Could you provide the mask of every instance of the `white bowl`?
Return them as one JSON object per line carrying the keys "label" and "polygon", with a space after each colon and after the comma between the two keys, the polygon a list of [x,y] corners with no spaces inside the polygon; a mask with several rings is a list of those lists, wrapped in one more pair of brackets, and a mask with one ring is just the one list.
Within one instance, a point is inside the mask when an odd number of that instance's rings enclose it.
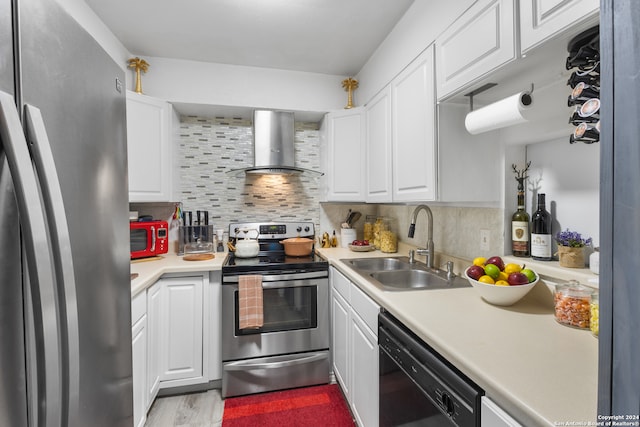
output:
{"label": "white bowl", "polygon": [[361,246],[349,244],[348,246],[352,251],[357,252],[366,252],[371,251],[375,249],[373,245],[359,245]]}
{"label": "white bowl", "polygon": [[520,285],[500,286],[492,284],[486,284],[468,277],[465,270],[464,275],[472,286],[480,295],[485,301],[494,305],[505,306],[509,306],[514,304],[526,295],[536,284],[540,280],[538,275],[535,281],[524,285]]}

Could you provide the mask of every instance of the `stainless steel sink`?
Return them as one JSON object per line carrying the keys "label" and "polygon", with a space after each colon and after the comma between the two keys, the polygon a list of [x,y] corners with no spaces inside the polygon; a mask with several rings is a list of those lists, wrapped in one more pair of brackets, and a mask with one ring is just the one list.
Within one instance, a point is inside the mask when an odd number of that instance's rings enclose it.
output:
{"label": "stainless steel sink", "polygon": [[379,258],[365,258],[345,259],[341,260],[369,282],[380,289],[388,291],[406,291],[426,289],[446,289],[466,287],[470,286],[467,280],[458,276],[449,276],[446,271],[428,267],[424,263],[417,261],[411,264],[408,257],[381,257]]}
{"label": "stainless steel sink", "polygon": [[380,271],[399,270],[410,269],[411,265],[408,261],[408,257],[387,257],[383,258],[368,258],[346,259],[341,260],[356,270],[371,271]]}
{"label": "stainless steel sink", "polygon": [[466,287],[470,286],[466,279],[456,276],[448,279],[445,271],[434,269],[415,269],[391,271],[383,271],[371,273],[369,276],[381,287],[386,290],[392,290],[396,291],[401,290],[434,289],[445,289]]}

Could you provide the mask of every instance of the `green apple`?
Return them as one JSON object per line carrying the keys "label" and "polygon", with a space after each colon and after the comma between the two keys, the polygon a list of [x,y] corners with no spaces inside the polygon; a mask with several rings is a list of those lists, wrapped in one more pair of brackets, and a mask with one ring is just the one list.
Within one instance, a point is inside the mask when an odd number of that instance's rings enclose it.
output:
{"label": "green apple", "polygon": [[522,272],[528,278],[529,282],[530,283],[536,280],[536,274],[530,269],[526,268],[526,269],[521,270],[521,274]]}

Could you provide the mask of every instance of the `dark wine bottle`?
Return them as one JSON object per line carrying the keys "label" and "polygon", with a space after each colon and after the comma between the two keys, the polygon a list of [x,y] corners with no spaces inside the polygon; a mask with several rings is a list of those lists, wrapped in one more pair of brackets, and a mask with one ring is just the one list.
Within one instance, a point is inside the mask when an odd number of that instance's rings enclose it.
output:
{"label": "dark wine bottle", "polygon": [[529,257],[529,215],[525,209],[525,202],[524,187],[521,181],[519,181],[517,197],[517,209],[512,216],[512,255],[519,257]]}
{"label": "dark wine bottle", "polygon": [[538,260],[547,261],[552,260],[551,239],[551,214],[546,210],[545,203],[545,194],[541,192],[538,196],[538,206],[532,217],[531,244],[531,255],[534,260]]}

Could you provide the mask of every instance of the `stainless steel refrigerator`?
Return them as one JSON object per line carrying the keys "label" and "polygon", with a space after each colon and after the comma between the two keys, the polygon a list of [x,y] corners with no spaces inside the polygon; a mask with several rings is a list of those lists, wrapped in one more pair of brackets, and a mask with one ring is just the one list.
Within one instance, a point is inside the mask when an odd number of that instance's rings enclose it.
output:
{"label": "stainless steel refrigerator", "polygon": [[129,426],[133,424],[131,344],[127,167],[124,72],[55,0],[0,0],[0,426]]}

